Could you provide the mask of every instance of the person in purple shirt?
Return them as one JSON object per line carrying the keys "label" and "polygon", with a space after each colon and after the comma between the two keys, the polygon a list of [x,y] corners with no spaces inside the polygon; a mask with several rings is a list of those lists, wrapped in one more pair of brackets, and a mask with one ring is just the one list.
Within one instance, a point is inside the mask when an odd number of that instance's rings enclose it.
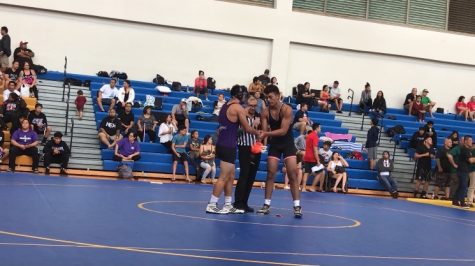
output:
{"label": "person in purple shirt", "polygon": [[115,153],[113,159],[116,161],[136,161],[140,159],[141,158],[140,153],[140,148],[139,143],[135,140],[137,140],[137,134],[134,132],[130,132],[127,136],[129,137],[125,138],[124,138],[119,141],[118,142],[115,147]]}
{"label": "person in purple shirt", "polygon": [[28,119],[24,119],[21,123],[21,127],[13,133],[11,140],[11,145],[9,163],[9,167],[8,172],[15,172],[15,163],[16,157],[22,155],[26,155],[32,157],[33,162],[32,169],[34,173],[38,173],[39,156],[38,155],[38,137],[35,131],[30,128],[30,124]]}

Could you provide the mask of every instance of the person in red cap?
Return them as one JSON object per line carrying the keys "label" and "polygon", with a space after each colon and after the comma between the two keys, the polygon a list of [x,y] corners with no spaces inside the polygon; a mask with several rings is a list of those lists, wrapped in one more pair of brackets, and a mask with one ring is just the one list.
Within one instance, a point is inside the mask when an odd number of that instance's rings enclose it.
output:
{"label": "person in red cap", "polygon": [[28,41],[21,41],[19,45],[14,51],[14,61],[18,61],[20,65],[20,69],[23,69],[24,62],[28,62],[31,67],[33,66],[33,62],[32,59],[35,55],[33,51],[27,48]]}

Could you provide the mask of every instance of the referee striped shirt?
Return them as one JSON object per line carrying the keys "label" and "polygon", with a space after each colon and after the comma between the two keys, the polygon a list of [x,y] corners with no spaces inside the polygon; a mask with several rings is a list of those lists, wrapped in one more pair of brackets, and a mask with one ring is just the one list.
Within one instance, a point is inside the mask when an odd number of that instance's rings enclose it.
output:
{"label": "referee striped shirt", "polygon": [[[239,134],[237,142],[238,147],[239,146],[252,146],[256,141],[256,136],[253,134],[248,133],[240,126],[239,130]],[[246,119],[250,127],[253,127],[254,121],[255,121],[255,117],[252,118],[248,116],[246,116]]]}

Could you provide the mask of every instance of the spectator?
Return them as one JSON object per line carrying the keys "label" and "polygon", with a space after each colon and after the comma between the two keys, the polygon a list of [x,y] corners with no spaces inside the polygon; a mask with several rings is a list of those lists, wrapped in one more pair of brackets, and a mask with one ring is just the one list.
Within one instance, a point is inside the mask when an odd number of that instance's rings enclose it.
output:
{"label": "spectator", "polygon": [[277,78],[276,77],[272,77],[270,82],[272,86],[273,85],[278,86]]}
{"label": "spectator", "polygon": [[455,130],[447,137],[450,138],[452,142],[452,146],[455,147],[455,146],[460,144],[459,138],[459,134],[458,131]]}
{"label": "spectator", "polygon": [[83,117],[84,107],[87,101],[87,98],[83,95],[83,91],[82,90],[78,90],[77,92],[77,96],[75,100],[76,110],[77,108],[77,113],[79,117],[79,120],[82,120]]}
{"label": "spectator", "polygon": [[28,117],[28,119],[32,128],[36,133],[38,135],[44,135],[40,144],[45,145],[50,134],[52,130],[51,126],[49,126],[47,120],[46,116],[42,111],[43,106],[39,103],[38,102],[35,106],[35,110],[31,111]]}
{"label": "spectator", "polygon": [[186,104],[187,99],[183,98],[184,99],[181,99],[180,103],[173,106],[171,114],[173,123],[175,124],[175,127],[179,127],[181,125],[185,126],[186,129],[190,128],[189,127],[189,115],[187,107],[187,102]]}
{"label": "spectator", "polygon": [[9,156],[9,149],[5,148],[4,150],[3,146],[5,141],[4,133],[3,130],[0,130],[0,163],[4,160]]}
{"label": "spectator", "polygon": [[1,27],[1,32],[2,38],[0,41],[0,72],[4,72],[9,66],[9,58],[11,54],[11,39],[8,33],[8,29],[5,25]]}
{"label": "spectator", "polygon": [[155,131],[156,127],[158,124],[158,122],[155,117],[152,113],[152,107],[150,106],[146,106],[143,110],[143,114],[139,117],[137,122],[138,132],[137,132],[140,139],[143,143],[145,140],[145,133],[148,135],[150,144],[151,143],[155,143],[156,141],[157,136]]}
{"label": "spectator", "polygon": [[20,69],[24,69],[24,63],[28,62],[30,66],[33,66],[33,62],[32,59],[35,55],[33,51],[27,48],[27,46],[28,42],[24,41],[21,41],[19,47],[17,47],[14,51],[14,61],[18,61],[19,63]]}
{"label": "spectator", "polygon": [[425,112],[429,112],[430,117],[433,117],[432,112],[432,110],[436,104],[436,102],[431,101],[431,99],[426,95],[430,92],[426,89],[424,89],[422,94],[421,103],[423,104]]}
{"label": "spectator", "polygon": [[418,146],[415,153],[414,158],[417,162],[416,181],[414,193],[414,197],[417,197],[421,183],[423,183],[423,189],[421,194],[421,198],[427,198],[427,193],[429,185],[431,178],[431,159],[432,139],[426,135],[422,144]]}
{"label": "spectator", "polygon": [[206,183],[206,179],[209,174],[211,173],[211,177],[212,183],[216,182],[216,175],[215,152],[215,147],[212,142],[212,139],[210,135],[206,135],[204,139],[202,144],[199,149],[199,152],[201,159],[200,167],[204,169],[203,175],[202,173],[201,181],[202,183]]}
{"label": "spectator", "polygon": [[196,172],[196,180],[197,182],[201,180],[201,178],[199,174],[201,169],[200,166],[200,160],[201,162],[200,153],[200,148],[201,144],[199,138],[199,133],[197,130],[193,130],[192,132],[191,130],[190,138],[188,144],[189,154],[190,160],[194,165]]}
{"label": "spectator", "polygon": [[390,159],[390,155],[388,151],[384,151],[381,159],[379,159],[377,164],[378,176],[377,175],[378,180],[389,192],[393,198],[397,199],[398,197],[397,184],[396,182],[391,175],[391,173],[394,169],[394,162]]}
{"label": "spectator", "polygon": [[460,96],[458,99],[457,103],[455,105],[456,110],[457,114],[463,116],[466,121],[468,120],[470,112],[468,108],[466,103],[465,102],[465,98],[464,96]]}
{"label": "spectator", "polygon": [[116,117],[116,113],[115,109],[109,109],[109,115],[102,120],[99,131],[98,136],[99,140],[111,150],[122,137],[120,133],[121,123],[120,125],[120,120]]}
{"label": "spectator", "polygon": [[475,96],[472,96],[470,102],[467,103],[467,107],[469,111],[469,118],[473,121],[475,122]]}
{"label": "spectator", "polygon": [[437,176],[436,185],[434,189],[434,199],[438,199],[439,191],[442,189],[445,193],[445,197],[441,198],[445,200],[450,198],[450,193],[451,171],[451,165],[447,156],[450,151],[452,147],[452,142],[450,138],[446,138],[444,141],[444,145],[439,149],[437,150],[436,157],[436,162],[438,175]]}
{"label": "spectator", "polygon": [[[263,74],[258,77],[258,79],[264,87],[268,85],[270,82],[271,84],[271,79],[269,77],[270,72],[269,69],[266,69]],[[277,84],[272,84],[275,85]]]}
{"label": "spectator", "polygon": [[318,102],[321,111],[328,112],[331,106],[329,103],[330,96],[329,94],[329,90],[327,85],[324,85],[321,92],[320,91],[320,96]]}
{"label": "spectator", "polygon": [[172,122],[172,117],[169,113],[166,118],[165,122],[162,123],[159,128],[159,133],[160,143],[167,148],[168,153],[172,153],[171,147],[172,143],[173,135],[177,130],[176,126]]}
{"label": "spectator", "polygon": [[424,123],[425,116],[426,110],[425,112],[424,106],[422,103],[422,96],[418,95],[417,97],[416,95],[416,101],[412,103],[411,111],[413,116],[414,114],[417,118],[417,121],[422,123],[423,121]]}
{"label": "spectator", "polygon": [[404,109],[408,110],[408,114],[411,115],[413,115],[413,110],[412,110],[414,102],[415,102],[417,95],[417,88],[413,88],[411,92],[412,93],[407,94],[407,95],[405,99],[404,105]]}
{"label": "spectator", "polygon": [[20,102],[19,97],[20,96],[15,93],[10,93],[8,99],[3,103],[2,110],[2,114],[4,123],[9,123],[9,122],[13,124],[18,118],[18,110],[20,106],[19,105]]}
{"label": "spectator", "polygon": [[12,67],[5,70],[4,73],[4,84],[8,84],[11,80],[12,81],[15,83],[15,89],[19,89],[20,85],[21,85],[19,81],[20,81],[19,77],[20,73],[19,64],[16,60],[12,63]]}
{"label": "spectator", "polygon": [[333,102],[336,107],[337,113],[342,113],[343,103],[343,101],[341,97],[341,93],[339,87],[339,83],[338,81],[334,81],[333,85],[330,89],[330,102]]}
{"label": "spectator", "polygon": [[199,76],[195,79],[195,83],[194,92],[199,99],[200,93],[204,93],[206,101],[208,101],[208,97],[207,80],[204,74],[204,71],[200,70],[199,72]]}
{"label": "spectator", "polygon": [[141,157],[140,152],[140,146],[137,140],[137,135],[135,132],[131,132],[127,134],[127,138],[123,138],[116,143],[115,149],[114,158],[113,156],[114,161],[136,161],[140,160]]}
{"label": "spectator", "polygon": [[220,93],[218,96],[218,100],[214,102],[214,106],[213,115],[214,115],[218,116],[220,111],[221,111],[222,106],[226,103],[226,101],[223,93]]}
{"label": "spectator", "polygon": [[384,116],[386,113],[387,106],[386,105],[386,101],[384,97],[384,95],[382,91],[378,91],[377,94],[376,98],[374,100],[373,104],[373,108],[377,115],[382,116]]}
{"label": "spectator", "polygon": [[323,160],[321,160],[322,163],[326,166],[327,166],[330,160],[333,153],[330,149],[332,143],[329,141],[325,141],[322,148],[320,148],[319,153],[319,154]]}
{"label": "spectator", "polygon": [[305,134],[305,132],[311,130],[311,126],[312,121],[308,118],[307,105],[306,103],[301,103],[300,106],[300,110],[296,112],[293,123],[293,128],[297,130],[299,130],[301,135]]}
{"label": "spectator", "polygon": [[299,104],[306,103],[309,109],[312,107],[314,101],[315,95],[314,93],[310,93],[310,84],[309,82],[305,82],[304,85],[299,84],[297,87],[297,104]]}
{"label": "spectator", "polygon": [[19,96],[20,96],[20,92],[19,91],[15,89],[16,85],[17,84],[13,81],[10,81],[7,86],[5,90],[4,88],[3,95],[4,102],[8,100],[11,93],[15,94]]}
{"label": "spectator", "polygon": [[333,178],[336,179],[335,183],[332,189],[335,194],[338,190],[338,186],[341,180],[342,184],[342,192],[347,193],[346,185],[347,181],[347,175],[346,170],[345,168],[349,166],[347,162],[338,152],[334,152],[332,155],[330,162],[328,163],[327,170],[329,174],[329,178]]}
{"label": "spectator", "polygon": [[20,128],[14,132],[11,138],[11,147],[9,157],[9,167],[8,172],[15,172],[15,163],[17,156],[24,155],[30,156],[33,159],[32,170],[34,173],[38,173],[39,156],[37,147],[38,145],[38,139],[37,135],[30,127],[29,121],[27,119],[23,119],[21,123],[21,128]]}
{"label": "spectator", "polygon": [[70,153],[70,149],[66,143],[62,140],[62,136],[63,136],[61,132],[55,132],[52,139],[47,142],[43,150],[44,156],[44,160],[45,174],[48,175],[50,174],[50,164],[55,163],[60,164],[60,175],[67,176],[66,170],[68,165]]}
{"label": "spectator", "polygon": [[254,97],[257,101],[257,106],[255,110],[256,113],[261,114],[266,108],[265,102],[264,101],[261,96],[263,95],[259,92],[256,92],[254,95]]}
{"label": "spectator", "polygon": [[372,105],[371,88],[370,84],[367,82],[365,85],[365,89],[362,91],[359,104],[359,114],[365,113],[365,115],[368,111],[368,110],[372,109]]}
{"label": "spectator", "polygon": [[33,96],[37,99],[39,99],[38,96],[38,90],[36,86],[37,84],[37,79],[36,72],[32,69],[30,69],[30,65],[31,66],[29,62],[25,62],[23,66],[23,70],[20,73],[19,77],[21,85],[21,86],[25,86],[29,88],[30,97],[34,97]]}
{"label": "spectator", "polygon": [[451,171],[450,192],[450,199],[454,200],[455,194],[459,186],[459,179],[457,175],[457,170],[460,159],[460,152],[464,145],[464,137],[460,137],[460,144],[458,138],[457,139],[457,144],[454,144],[453,139],[454,138],[451,138],[452,142],[452,147],[447,155],[449,161],[451,165]]}
{"label": "spectator", "polygon": [[118,93],[118,90],[115,85],[116,85],[116,81],[115,79],[111,79],[109,84],[104,84],[100,89],[98,92],[97,99],[97,103],[101,112],[105,112],[103,105],[109,105],[109,110],[114,108],[116,101]]}
{"label": "spectator", "polygon": [[123,112],[119,114],[118,118],[119,118],[121,125],[121,131],[124,135],[124,136],[136,131],[135,126],[134,118],[134,114],[132,112],[132,105],[129,101],[125,104],[125,108]]}
{"label": "spectator", "polygon": [[261,82],[258,78],[259,77],[254,77],[252,82],[249,86],[248,90],[250,95],[254,96],[255,93],[258,92],[261,94],[263,93],[265,87],[263,86]]}
{"label": "spectator", "polygon": [[410,141],[410,148],[415,149],[417,149],[418,146],[422,144],[426,136],[426,131],[424,127],[419,127],[418,131],[413,134]]}
{"label": "spectator", "polygon": [[365,146],[368,151],[369,166],[370,170],[374,170],[375,166],[375,162],[377,155],[377,144],[379,137],[378,119],[372,119],[371,122],[371,128],[368,130],[367,135],[366,145]]}
{"label": "spectator", "polygon": [[[309,174],[314,175],[314,179],[312,183],[312,187],[311,191],[315,191],[316,184],[320,182],[320,189],[323,185],[324,179],[325,174],[323,170],[323,166],[320,161],[318,143],[319,145],[319,139],[318,135],[320,132],[320,123],[313,123],[312,130],[308,135],[306,139],[305,149],[305,153],[303,158],[304,170],[302,181],[302,191],[307,191],[307,179]],[[314,171],[314,166],[320,166],[322,167],[320,171]]]}
{"label": "spectator", "polygon": [[131,103],[133,106],[135,98],[135,93],[134,89],[130,86],[130,81],[128,80],[124,80],[123,87],[121,87],[118,91],[117,98],[117,111],[119,115],[124,111],[126,103]]}
{"label": "spectator", "polygon": [[437,134],[435,130],[433,121],[428,121],[424,127],[425,133],[427,135],[431,137],[432,139],[432,145],[435,147],[437,147]]}
{"label": "spectator", "polygon": [[457,168],[457,174],[459,181],[459,185],[455,193],[452,203],[453,206],[458,206],[462,208],[467,209],[471,207],[465,203],[465,195],[467,191],[468,180],[471,166],[475,163],[475,157],[472,156],[473,142],[472,137],[468,135],[464,137],[464,144],[460,151],[459,161],[455,168]]}
{"label": "spectator", "polygon": [[[469,183],[470,185],[468,189],[467,198],[467,205],[468,205],[472,208],[474,207],[475,193],[475,164],[473,163],[472,163],[470,168],[469,177]],[[472,139],[472,144],[471,155],[473,159],[475,156],[475,147]]]}
{"label": "spectator", "polygon": [[307,132],[307,134],[303,134],[294,139],[294,143],[297,150],[297,158],[303,158],[305,154],[306,146],[306,141],[307,135],[312,132],[311,130]]}
{"label": "spectator", "polygon": [[173,176],[172,180],[174,181],[176,180],[175,175],[178,161],[181,161],[183,163],[185,170],[186,180],[191,183],[191,179],[189,177],[188,156],[186,152],[186,146],[188,142],[187,128],[183,125],[178,126],[178,134],[175,135],[172,140],[171,151],[172,149],[173,161],[172,170]]}

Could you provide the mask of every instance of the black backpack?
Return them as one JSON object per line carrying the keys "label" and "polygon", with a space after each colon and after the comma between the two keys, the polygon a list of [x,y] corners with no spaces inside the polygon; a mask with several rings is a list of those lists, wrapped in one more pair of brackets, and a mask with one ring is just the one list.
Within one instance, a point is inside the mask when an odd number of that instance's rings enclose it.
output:
{"label": "black backpack", "polygon": [[180,82],[172,82],[171,90],[176,91],[181,91],[182,86]]}
{"label": "black backpack", "polygon": [[393,127],[392,127],[387,130],[387,135],[390,137],[394,137],[396,135],[405,134],[406,132],[403,126],[401,125],[397,125]]}
{"label": "black backpack", "polygon": [[210,77],[208,77],[207,80],[207,88],[212,90],[216,89],[216,82],[214,78]]}
{"label": "black backpack", "polygon": [[45,74],[47,73],[47,69],[44,66],[40,65],[33,65],[33,70],[35,70],[36,74]]}
{"label": "black backpack", "polygon": [[164,85],[166,84],[165,79],[164,77],[159,74],[158,75],[157,73],[156,78],[153,79],[153,83],[157,84],[158,85]]}
{"label": "black backpack", "polygon": [[109,75],[107,71],[99,71],[97,74],[97,76],[102,77],[109,77]]}
{"label": "black backpack", "polygon": [[152,112],[155,117],[156,121],[157,119],[158,125],[159,125],[165,122],[166,122],[167,116],[168,118],[168,113],[164,112],[158,112],[154,111]]}
{"label": "black backpack", "polygon": [[113,78],[114,78],[122,80],[126,80],[128,79],[128,75],[125,72],[111,71],[110,77]]}
{"label": "black backpack", "polygon": [[73,86],[81,86],[83,85],[81,80],[74,78],[66,78],[65,83],[68,83]]}

